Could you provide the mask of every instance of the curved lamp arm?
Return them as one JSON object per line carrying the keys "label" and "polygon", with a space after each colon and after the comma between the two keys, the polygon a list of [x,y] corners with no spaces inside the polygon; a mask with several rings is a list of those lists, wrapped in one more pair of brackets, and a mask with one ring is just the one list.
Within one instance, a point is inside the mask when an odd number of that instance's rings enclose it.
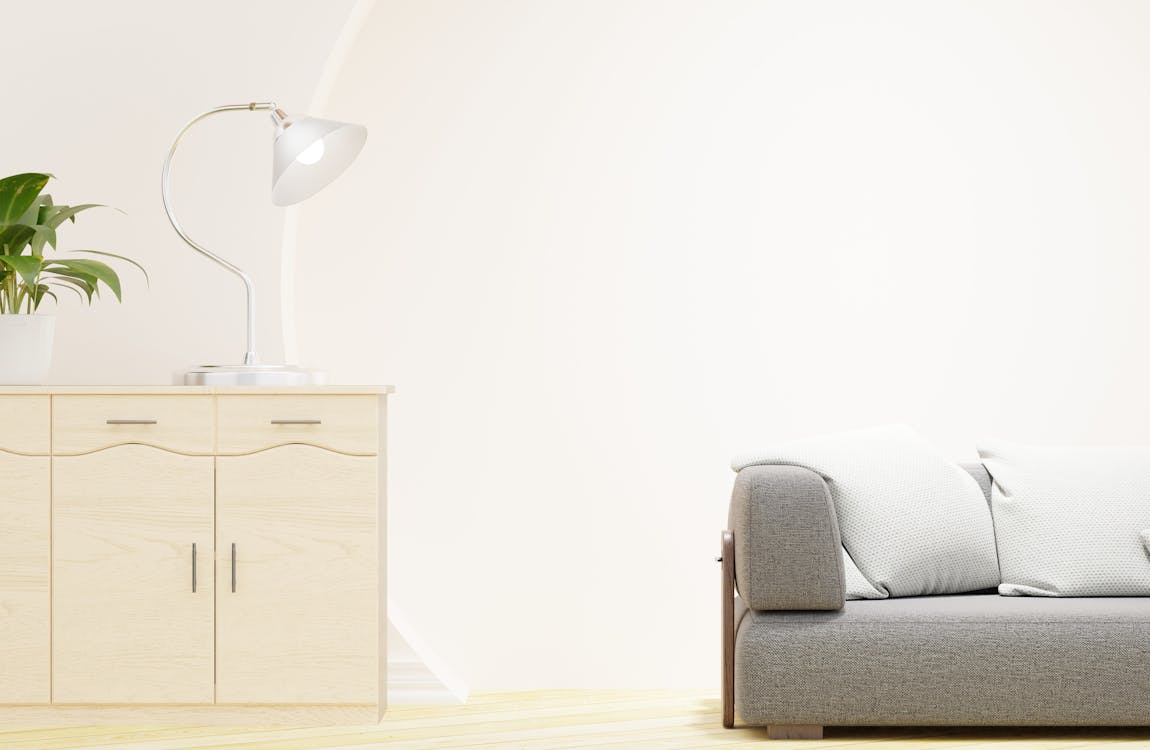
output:
{"label": "curved lamp arm", "polygon": [[191,248],[238,276],[244,284],[246,292],[247,312],[247,338],[244,365],[258,365],[258,358],[254,346],[254,287],[251,277],[237,266],[209,250],[192,239],[181,226],[174,213],[170,192],[169,177],[171,161],[182,138],[189,129],[201,120],[218,113],[234,111],[270,111],[277,125],[282,122],[283,117],[274,102],[254,102],[250,103],[219,106],[203,113],[189,121],[178,133],[163,163],[162,176],[162,200],[168,218],[174,230]]}

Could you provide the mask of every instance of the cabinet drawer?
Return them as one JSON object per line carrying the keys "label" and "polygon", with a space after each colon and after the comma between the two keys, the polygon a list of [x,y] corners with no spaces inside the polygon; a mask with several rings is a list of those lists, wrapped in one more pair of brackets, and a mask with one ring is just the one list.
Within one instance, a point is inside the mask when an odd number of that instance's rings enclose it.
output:
{"label": "cabinet drawer", "polygon": [[378,402],[376,396],[312,396],[257,395],[253,396],[218,396],[218,433],[217,452],[221,455],[245,454],[280,445],[307,444],[355,455],[375,455],[378,450]]}
{"label": "cabinet drawer", "polygon": [[53,453],[62,455],[86,453],[117,445],[139,443],[187,454],[211,455],[214,439],[214,417],[211,396],[54,396],[52,413],[53,435]]}
{"label": "cabinet drawer", "polygon": [[47,455],[50,450],[50,396],[17,395],[15,396],[0,396],[0,450],[16,453]]}

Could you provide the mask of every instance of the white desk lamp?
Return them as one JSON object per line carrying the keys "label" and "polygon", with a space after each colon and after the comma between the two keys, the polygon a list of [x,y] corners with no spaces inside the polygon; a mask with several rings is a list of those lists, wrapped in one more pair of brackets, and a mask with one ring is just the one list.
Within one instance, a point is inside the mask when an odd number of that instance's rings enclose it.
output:
{"label": "white desk lamp", "polygon": [[240,268],[194,241],[182,228],[173,211],[169,185],[170,164],[182,137],[196,123],[214,114],[235,111],[268,111],[275,129],[273,152],[272,198],[275,205],[286,206],[308,199],[335,179],[355,160],[365,143],[367,132],[364,126],[308,117],[291,118],[273,102],[255,102],[246,104],[224,105],[207,111],[194,118],[179,131],[163,163],[162,178],[162,199],[169,221],[179,236],[193,249],[238,276],[245,286],[247,306],[247,343],[242,365],[203,365],[176,376],[177,382],[190,385],[307,385],[322,382],[322,373],[284,364],[261,364],[254,344],[254,287],[251,277]]}

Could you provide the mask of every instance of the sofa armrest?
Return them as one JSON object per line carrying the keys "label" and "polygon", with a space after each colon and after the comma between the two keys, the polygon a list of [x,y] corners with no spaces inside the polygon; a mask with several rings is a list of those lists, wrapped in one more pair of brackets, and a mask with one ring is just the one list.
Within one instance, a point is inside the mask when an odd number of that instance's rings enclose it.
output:
{"label": "sofa armrest", "polygon": [[736,584],[740,596],[750,608],[758,610],[838,610],[844,606],[845,585],[841,543],[833,501],[822,476],[805,468],[783,465],[755,465],[738,471],[731,500],[729,522],[734,535]]}

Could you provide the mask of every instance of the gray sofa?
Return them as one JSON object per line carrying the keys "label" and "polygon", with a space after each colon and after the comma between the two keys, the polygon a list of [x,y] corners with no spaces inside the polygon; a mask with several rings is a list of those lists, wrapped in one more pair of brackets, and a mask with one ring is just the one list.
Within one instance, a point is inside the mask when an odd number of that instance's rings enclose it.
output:
{"label": "gray sofa", "polygon": [[[767,726],[769,738],[819,738],[825,725],[1101,725],[1130,726],[1150,724],[1150,598],[1079,598],[1002,597],[991,591],[960,595],[844,602],[844,580],[835,510],[825,481],[816,473],[793,466],[749,466],[738,473],[731,501],[729,529],[723,533],[723,725],[733,727],[736,715],[745,724]],[[981,464],[964,466],[990,496],[990,478]]]}

